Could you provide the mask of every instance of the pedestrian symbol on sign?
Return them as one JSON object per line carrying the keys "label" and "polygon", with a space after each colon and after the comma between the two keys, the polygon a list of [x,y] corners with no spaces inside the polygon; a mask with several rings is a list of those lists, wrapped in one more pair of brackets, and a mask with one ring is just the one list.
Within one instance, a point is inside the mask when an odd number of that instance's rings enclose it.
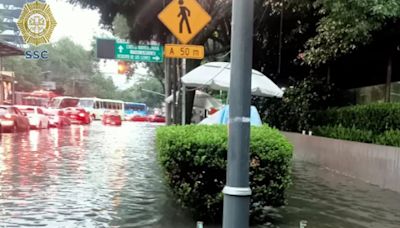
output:
{"label": "pedestrian symbol on sign", "polygon": [[175,36],[181,43],[186,44],[190,42],[211,20],[210,16],[202,7],[196,0],[171,0],[170,4],[169,4],[159,13],[158,17],[161,21]]}
{"label": "pedestrian symbol on sign", "polygon": [[184,7],[184,0],[179,0],[180,10],[180,14],[179,12],[178,17],[181,17],[180,25],[179,29],[180,33],[183,33],[183,23],[186,22],[186,26],[189,34],[191,34],[191,30],[189,22],[189,17],[191,16],[190,11],[185,5]]}

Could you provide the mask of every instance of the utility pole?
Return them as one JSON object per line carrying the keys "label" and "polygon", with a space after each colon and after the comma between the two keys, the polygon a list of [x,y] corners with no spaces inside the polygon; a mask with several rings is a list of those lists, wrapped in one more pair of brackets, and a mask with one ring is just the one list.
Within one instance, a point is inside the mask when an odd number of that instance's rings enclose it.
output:
{"label": "utility pole", "polygon": [[282,47],[283,31],[283,27],[284,9],[284,0],[282,0],[281,7],[280,20],[279,37],[279,41],[278,58],[278,66],[277,73],[279,74],[281,73],[282,57]]}
{"label": "utility pole", "polygon": [[250,111],[251,89],[252,60],[253,40],[253,26],[254,0],[233,0],[232,12],[231,53],[231,74],[229,100],[230,100],[229,111],[229,129],[227,174],[226,185],[223,190],[224,195],[223,228],[249,228],[249,208],[251,192],[249,185],[249,155],[250,133]]}
{"label": "utility pole", "polygon": [[[165,61],[164,69],[165,71],[165,97],[169,97],[171,94],[171,87],[170,72],[171,66],[170,68],[171,59],[166,58]],[[170,103],[166,103],[166,114],[165,112],[166,119],[166,124],[169,125],[171,124],[171,105]],[[167,38],[168,41],[171,39]]]}

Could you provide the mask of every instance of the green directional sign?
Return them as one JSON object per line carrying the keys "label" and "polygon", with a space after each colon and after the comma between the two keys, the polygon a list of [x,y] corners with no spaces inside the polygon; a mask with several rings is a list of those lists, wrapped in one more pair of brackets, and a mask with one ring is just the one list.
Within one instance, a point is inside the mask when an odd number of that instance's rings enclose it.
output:
{"label": "green directional sign", "polygon": [[163,62],[163,47],[160,45],[135,45],[127,43],[123,43],[115,42],[115,59],[130,61],[147,62]]}

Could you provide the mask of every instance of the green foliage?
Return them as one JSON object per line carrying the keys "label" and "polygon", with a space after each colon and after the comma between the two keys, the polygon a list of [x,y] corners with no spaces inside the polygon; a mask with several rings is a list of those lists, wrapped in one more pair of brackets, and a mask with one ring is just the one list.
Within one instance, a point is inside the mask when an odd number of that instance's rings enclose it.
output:
{"label": "green foliage", "polygon": [[375,138],[375,143],[378,144],[392,146],[400,147],[400,130],[388,130],[390,131],[386,131]]}
{"label": "green foliage", "polygon": [[361,142],[368,143],[372,143],[374,140],[374,135],[372,131],[362,130],[354,128],[355,127],[350,128],[346,128],[340,125],[336,126],[328,126],[316,127],[312,130],[315,135],[338,139]]}
{"label": "green foliage", "polygon": [[317,118],[315,125],[331,125],[329,126],[341,125],[346,128],[352,128],[352,127],[363,130],[371,131],[378,134],[382,133],[388,130],[395,130],[400,129],[400,103],[380,103],[378,104],[373,104],[352,106],[333,109],[329,109],[321,112],[317,114]]}
{"label": "green foliage", "polygon": [[[223,188],[226,180],[226,168],[228,131],[226,126],[209,126],[187,125],[185,126],[178,126],[162,127],[157,130],[157,139],[158,159],[164,169],[167,182],[171,188],[180,205],[189,210],[198,219],[209,221],[219,221],[222,217]],[[279,207],[285,204],[285,191],[291,182],[290,173],[293,147],[288,142],[278,131],[267,126],[253,127],[251,132],[250,153],[250,183],[252,191],[251,206],[251,221],[256,222],[264,222],[266,218],[265,206]]]}
{"label": "green foliage", "polygon": [[127,101],[133,101],[142,103],[146,103],[149,107],[160,108],[162,103],[164,102],[164,97],[160,95],[141,90],[144,89],[163,94],[164,93],[162,84],[156,79],[152,77],[146,77],[141,77],[135,84],[135,85],[119,93],[120,95],[120,99]]}
{"label": "green foliage", "polygon": [[282,99],[276,98],[269,98],[253,97],[253,103],[259,111],[263,119],[263,121],[269,123],[268,124],[281,130],[298,132],[309,129],[313,126],[315,110],[324,109],[330,106],[338,104],[337,102],[339,95],[333,85],[326,83],[324,79],[312,78],[310,77],[296,83],[285,90],[284,95]]}
{"label": "green foliage", "polygon": [[373,33],[382,29],[388,23],[400,18],[400,2],[397,0],[317,0],[315,5],[323,17],[318,23],[317,32],[318,34],[307,42],[308,49],[305,54],[305,61],[309,64],[316,65],[323,64],[340,56],[351,52],[361,45],[364,45],[371,41]]}
{"label": "green foliage", "polygon": [[384,145],[400,147],[400,130],[389,130],[379,134],[375,134],[369,130],[361,130],[354,127],[350,128],[347,128],[340,125],[335,126],[328,126],[316,127],[313,129],[314,135],[332,138],[337,139],[353,141],[366,143],[370,143]]}

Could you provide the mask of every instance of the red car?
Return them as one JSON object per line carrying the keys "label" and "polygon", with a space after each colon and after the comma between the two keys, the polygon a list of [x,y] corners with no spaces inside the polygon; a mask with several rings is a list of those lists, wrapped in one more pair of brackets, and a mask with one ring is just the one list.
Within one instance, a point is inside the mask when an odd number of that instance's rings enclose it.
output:
{"label": "red car", "polygon": [[13,106],[2,105],[1,107],[0,105],[0,120],[1,132],[12,132],[29,131],[30,127],[29,119],[17,108]]}
{"label": "red car", "polygon": [[61,110],[55,110],[53,111],[48,111],[46,112],[46,116],[48,116],[49,120],[49,126],[53,128],[60,128],[64,127],[69,126],[71,125],[71,121],[66,117],[64,116],[64,112]]}
{"label": "red car", "polygon": [[70,119],[71,123],[74,124],[90,124],[91,122],[91,120],[90,113],[89,113],[82,108],[79,108],[71,107],[69,108],[63,109],[64,113],[64,117],[65,116]]}
{"label": "red car", "polygon": [[103,114],[102,119],[102,123],[105,125],[113,125],[120,126],[122,123],[122,119],[118,112],[116,111],[107,111]]}
{"label": "red car", "polygon": [[146,122],[148,121],[148,117],[147,116],[135,115],[131,117],[128,117],[128,120],[138,122]]}
{"label": "red car", "polygon": [[152,115],[148,116],[148,121],[151,122],[161,123],[165,123],[165,121],[166,121],[164,116],[160,115]]}

